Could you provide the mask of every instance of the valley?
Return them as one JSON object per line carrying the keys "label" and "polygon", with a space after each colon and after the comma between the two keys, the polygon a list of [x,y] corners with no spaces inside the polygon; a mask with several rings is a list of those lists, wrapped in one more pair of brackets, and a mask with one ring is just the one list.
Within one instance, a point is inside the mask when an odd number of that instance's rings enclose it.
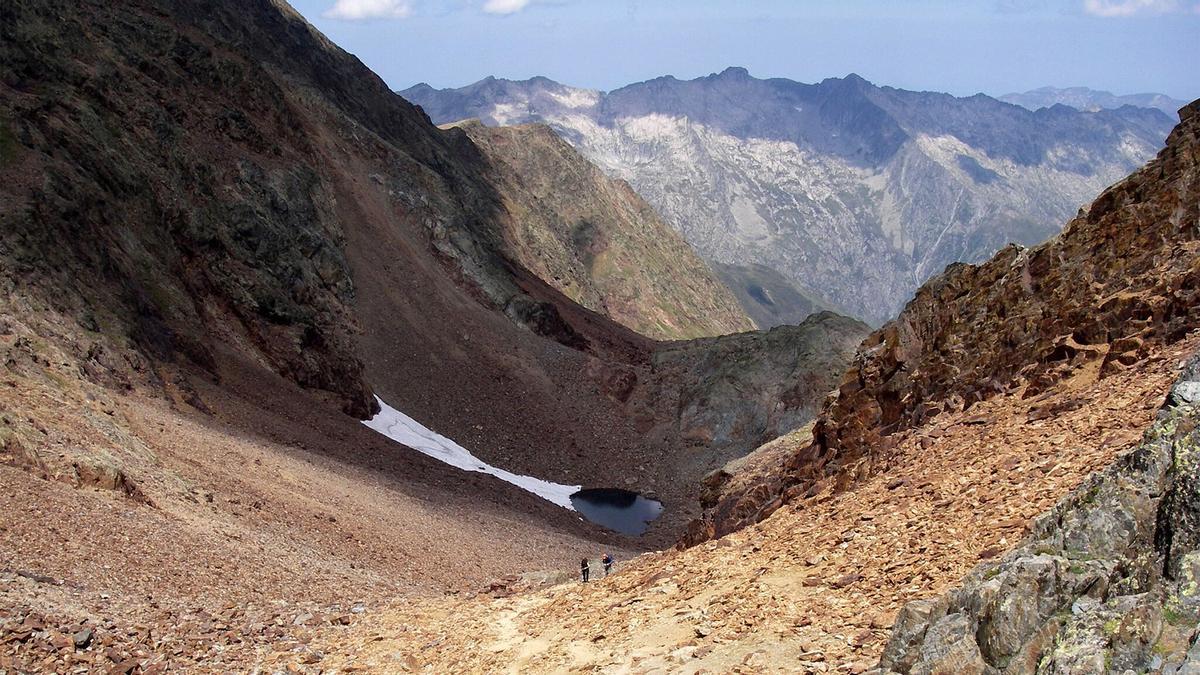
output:
{"label": "valley", "polygon": [[604,94],[538,79],[399,93],[282,0],[10,0],[0,14],[0,672],[72,673],[629,672],[1092,672],[1109,666],[1180,674],[1200,665],[1200,472],[1194,459],[1200,391],[1200,100],[1181,108],[1178,125],[1152,109],[1027,111],[998,101],[877,87],[854,75],[810,85],[754,78],[739,68],[695,80],[658,79]]}
{"label": "valley", "polygon": [[[338,668],[354,665],[380,671],[421,670],[475,672],[814,672],[867,672],[875,669],[899,609],[907,602],[945,592],[978,565],[994,559],[1026,537],[1036,517],[1123,451],[1133,446],[1158,409],[1162,391],[1176,376],[1178,361],[1200,345],[1196,336],[1166,354],[1163,364],[1101,384],[1072,381],[1040,402],[1052,404],[1081,398],[1087,402],[1055,419],[1026,422],[1031,405],[1015,396],[992,401],[896,439],[886,458],[887,469],[866,477],[844,491],[828,490],[780,509],[760,524],[686,550],[646,554],[626,564],[615,577],[585,586],[570,584],[508,598],[434,599],[384,608],[379,619],[344,631],[330,631],[317,645]],[[946,672],[970,672],[960,663]]]}

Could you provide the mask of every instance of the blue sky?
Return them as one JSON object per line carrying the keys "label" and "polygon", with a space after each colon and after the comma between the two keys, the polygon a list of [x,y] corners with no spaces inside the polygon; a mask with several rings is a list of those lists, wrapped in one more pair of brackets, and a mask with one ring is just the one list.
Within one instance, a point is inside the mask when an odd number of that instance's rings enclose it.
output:
{"label": "blue sky", "polygon": [[518,79],[541,75],[569,84],[607,90],[665,74],[689,79],[739,64],[758,77],[785,77],[807,83],[855,72],[878,84],[967,95],[980,91],[994,95],[1044,86],[1086,86],[1122,94],[1153,91],[1188,100],[1200,97],[1200,0],[502,0],[293,0],[294,7],[338,44],[356,55],[397,90],[422,81],[437,87],[461,86],[490,75]]}

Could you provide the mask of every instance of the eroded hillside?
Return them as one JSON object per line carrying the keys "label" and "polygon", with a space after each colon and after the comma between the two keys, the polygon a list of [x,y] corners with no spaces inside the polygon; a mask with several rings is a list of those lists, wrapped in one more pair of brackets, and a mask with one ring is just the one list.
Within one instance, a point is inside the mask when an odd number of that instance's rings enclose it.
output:
{"label": "eroded hillside", "polygon": [[721,335],[754,329],[753,323],[730,292],[675,230],[671,229],[625,182],[608,178],[547,127],[538,124],[509,127],[486,127],[476,121],[454,125],[466,131],[490,162],[489,176],[501,187],[505,207],[513,214],[504,233],[506,250],[512,258],[577,303],[654,339],[681,339]]}

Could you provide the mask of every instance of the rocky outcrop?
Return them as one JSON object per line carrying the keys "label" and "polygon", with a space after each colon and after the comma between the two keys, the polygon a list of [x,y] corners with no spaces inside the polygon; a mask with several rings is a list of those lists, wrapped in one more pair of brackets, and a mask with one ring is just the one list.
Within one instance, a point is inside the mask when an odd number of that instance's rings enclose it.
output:
{"label": "rocky outcrop", "polygon": [[720,335],[754,329],[754,325],[730,292],[675,230],[671,229],[625,182],[607,177],[546,126],[486,127],[476,121],[454,125],[465,131],[489,162],[488,176],[499,191],[510,217],[504,220],[504,253],[577,303],[654,339],[681,339]]}
{"label": "rocky outcrop", "polygon": [[1200,357],[1193,357],[1143,441],[1108,469],[1093,476],[1032,525],[1030,536],[1011,552],[972,571],[962,586],[936,599],[912,601],[900,612],[881,660],[884,672],[919,673],[1005,673],[1194,672],[1200,665],[1200,499]]}
{"label": "rocky outcrop", "polygon": [[1095,368],[1098,378],[1145,357],[1149,343],[1174,343],[1200,323],[1200,110],[1199,101],[1182,110],[1183,119],[1158,157],[1143,169],[1105,191],[1054,239],[1033,249],[1008,247],[983,266],[957,265],[923,287],[898,318],[870,336],[816,425],[813,449],[793,465],[804,476],[830,475],[867,455],[891,433],[916,426],[949,408],[963,409],[998,392],[1019,390],[1029,399],[1068,374],[1084,368]]}
{"label": "rocky outcrop", "polygon": [[[1031,399],[1066,376],[1087,370],[1100,379],[1146,357],[1154,345],[1175,343],[1200,322],[1200,101],[1180,111],[1182,120],[1156,159],[1127,179],[1109,188],[1067,225],[1061,235],[1033,249],[1009,246],[984,265],[956,265],[925,285],[897,318],[868,337],[814,426],[814,443],[792,456],[771,481],[766,502],[813,494],[829,483],[839,487],[871,468],[871,459],[887,450],[890,435],[917,427],[947,410],[961,411],[1000,392],[1014,392]],[[706,529],[719,535],[761,518],[761,499],[720,510],[743,515],[738,521],[712,522]]]}
{"label": "rocky outcrop", "polygon": [[709,450],[738,447],[745,451],[804,425],[815,417],[825,396],[836,386],[838,363],[849,363],[858,345],[870,329],[859,321],[830,312],[815,313],[797,326],[778,326],[770,330],[673,343],[655,352],[653,365],[663,391],[655,395],[669,401],[677,413],[678,434],[685,443]]}
{"label": "rocky outcrop", "polygon": [[1010,242],[1032,246],[1055,234],[1083,203],[1154,156],[1176,116],[1145,107],[1083,112],[1063,106],[1033,112],[983,95],[964,98],[876,86],[855,75],[808,84],[782,79],[755,79],[743,68],[732,68],[686,82],[667,76],[605,92],[575,88],[542,78],[520,81],[491,78],[457,89],[435,90],[423,84],[401,92],[441,123],[475,117],[492,126],[544,121],[612,176],[625,179],[710,262],[737,266],[766,265],[817,303],[877,325],[895,316],[919,285],[955,262],[982,262]]}

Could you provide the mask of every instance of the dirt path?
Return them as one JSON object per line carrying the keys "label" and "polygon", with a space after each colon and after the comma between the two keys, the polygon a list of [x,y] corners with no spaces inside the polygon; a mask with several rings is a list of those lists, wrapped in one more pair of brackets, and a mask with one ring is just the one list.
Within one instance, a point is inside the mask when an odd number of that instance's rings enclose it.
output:
{"label": "dirt path", "polygon": [[[999,397],[976,405],[966,414],[938,416],[933,424],[905,435],[887,456],[879,458],[878,471],[841,495],[824,494],[785,507],[759,525],[692,549],[648,554],[624,563],[615,575],[588,584],[570,583],[512,598],[433,598],[413,606],[385,608],[363,620],[362,628],[393,637],[374,642],[362,638],[358,627],[332,641],[318,636],[327,668],[348,662],[379,672],[667,672],[862,672],[876,661],[898,607],[908,600],[933,595],[952,585],[982,559],[994,557],[1021,540],[1028,522],[1138,439],[1159,406],[1181,358],[1200,342],[1194,337],[1130,370],[1098,381],[1089,370],[1040,398]],[[1047,418],[1037,412],[1049,406],[1059,411]]]}

